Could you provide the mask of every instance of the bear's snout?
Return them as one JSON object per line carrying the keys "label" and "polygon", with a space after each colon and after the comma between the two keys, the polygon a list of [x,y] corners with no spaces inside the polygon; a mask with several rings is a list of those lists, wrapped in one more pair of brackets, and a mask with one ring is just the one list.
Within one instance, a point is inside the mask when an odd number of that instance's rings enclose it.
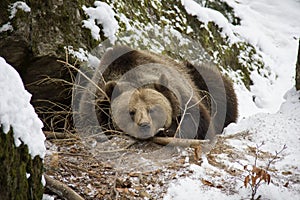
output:
{"label": "bear's snout", "polygon": [[138,125],[139,127],[139,131],[144,135],[148,135],[153,136],[151,133],[151,127],[150,123],[145,122],[143,123]]}

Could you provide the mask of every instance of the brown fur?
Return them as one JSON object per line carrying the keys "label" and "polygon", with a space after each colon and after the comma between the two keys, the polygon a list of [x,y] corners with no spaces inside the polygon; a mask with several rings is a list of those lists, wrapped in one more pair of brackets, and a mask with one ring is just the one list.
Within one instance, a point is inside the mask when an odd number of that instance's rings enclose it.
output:
{"label": "brown fur", "polygon": [[[215,130],[217,133],[221,133],[224,127],[233,122],[235,122],[238,116],[237,103],[237,99],[231,80],[224,76],[222,76],[218,69],[214,66],[210,65],[193,65],[187,62],[186,65],[188,69],[191,78],[196,84],[196,85],[200,90],[208,92],[211,96],[206,104],[207,107],[210,107],[212,115],[214,115],[214,120]],[[224,115],[226,116],[224,119]]]}
{"label": "brown fur", "polygon": [[[176,137],[193,138],[203,139],[206,138],[211,138],[217,133],[221,133],[224,126],[231,122],[236,120],[237,110],[236,98],[230,81],[220,75],[222,81],[214,80],[219,76],[218,71],[206,69],[202,70],[201,66],[194,67],[191,63],[184,64],[176,62],[170,58],[143,51],[133,50],[127,47],[115,47],[114,49],[108,50],[102,58],[98,71],[93,79],[97,80],[96,76],[99,78],[98,86],[104,90],[110,99],[106,99],[101,91],[97,91],[97,109],[98,119],[101,125],[114,123],[116,127],[137,138],[144,139],[154,136],[162,128],[166,129],[165,133],[169,136],[176,134]],[[213,81],[208,83],[217,89],[211,96],[207,95],[212,89],[204,84],[206,80]],[[218,116],[218,110],[222,111],[225,104],[225,111],[226,119],[222,121],[222,112]],[[203,76],[210,78],[203,78],[196,70],[203,72]],[[225,92],[221,88],[223,80],[225,85]],[[213,104],[217,103],[217,109]],[[220,92],[219,96],[214,93]],[[216,113],[215,117],[210,116]],[[222,91],[224,93],[225,99],[223,97]],[[196,120],[200,123],[195,124]],[[184,117],[181,114],[186,113]],[[106,115],[110,112],[110,116]]]}

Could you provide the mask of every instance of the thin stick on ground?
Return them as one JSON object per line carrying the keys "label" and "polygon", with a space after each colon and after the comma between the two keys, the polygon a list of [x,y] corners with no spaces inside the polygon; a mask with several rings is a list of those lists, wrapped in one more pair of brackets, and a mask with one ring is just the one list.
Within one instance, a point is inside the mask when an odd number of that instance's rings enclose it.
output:
{"label": "thin stick on ground", "polygon": [[56,132],[48,131],[44,131],[44,133],[46,137],[46,139],[72,139],[77,140],[80,138],[77,135],[66,132]]}
{"label": "thin stick on ground", "polygon": [[204,140],[190,139],[186,139],[170,137],[154,137],[152,140],[154,143],[162,145],[170,145],[174,146],[189,147],[201,146],[207,144],[209,144],[209,140]]}
{"label": "thin stick on ground", "polygon": [[46,187],[53,192],[59,196],[64,199],[71,200],[84,200],[84,198],[83,198],[73,190],[65,184],[61,182],[56,180],[45,174],[44,176],[46,181]]}
{"label": "thin stick on ground", "polygon": [[94,172],[92,172],[88,170],[83,168],[70,163],[63,163],[68,167],[70,167],[78,170],[84,172],[88,173],[89,175],[95,177],[99,179],[103,178]]}

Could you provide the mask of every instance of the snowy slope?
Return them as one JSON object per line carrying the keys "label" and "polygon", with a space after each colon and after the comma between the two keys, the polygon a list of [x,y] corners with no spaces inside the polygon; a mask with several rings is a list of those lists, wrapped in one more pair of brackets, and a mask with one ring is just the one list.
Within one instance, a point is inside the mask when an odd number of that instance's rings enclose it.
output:
{"label": "snowy slope", "polygon": [[[299,145],[300,139],[300,93],[295,91],[294,86],[295,67],[300,31],[300,2],[295,0],[262,0],[258,1],[242,0],[224,0],[233,7],[237,16],[241,18],[241,26],[230,26],[240,39],[250,42],[262,56],[271,73],[268,80],[255,72],[250,76],[254,83],[250,92],[242,85],[235,85],[239,99],[240,119],[238,123],[229,125],[225,131],[225,135],[221,137],[226,151],[215,154],[211,152],[202,158],[203,162],[200,166],[191,164],[188,169],[194,171],[194,175],[174,181],[169,188],[165,199],[181,199],[250,199],[251,195],[250,187],[245,188],[243,182],[246,175],[243,165],[254,165],[255,155],[249,153],[249,149],[254,149],[263,142],[264,144],[260,148],[264,156],[256,162],[259,167],[265,168],[269,160],[286,144],[287,148],[279,155],[279,159],[272,163],[270,169],[271,181],[270,185],[264,184],[258,189],[257,196],[261,194],[262,199],[300,199],[300,149]],[[199,8],[199,12],[195,10],[197,6],[193,6],[192,11],[199,15],[203,12],[204,8]],[[202,182],[203,179],[211,182],[214,186],[208,185]],[[210,155],[217,161],[212,163]],[[191,0],[185,0],[192,5]],[[221,185],[220,189],[215,185]]]}
{"label": "snowy slope", "polygon": [[[234,31],[239,34],[239,36],[255,46],[256,49],[262,56],[266,65],[270,68],[272,75],[267,79],[254,72],[251,77],[254,83],[250,90],[255,97],[255,103],[259,111],[271,112],[273,113],[277,111],[284,100],[283,97],[286,92],[295,85],[294,79],[295,75],[295,66],[298,47],[298,41],[300,33],[300,2],[296,0],[288,0],[284,1],[278,0],[262,0],[258,1],[242,0],[238,1],[230,0],[226,0],[227,3],[234,8],[236,15],[241,18],[241,26],[237,26],[233,27]],[[247,109],[246,103],[242,103],[246,105],[241,106],[241,113],[253,113],[253,109]],[[242,89],[237,86],[238,91]]]}

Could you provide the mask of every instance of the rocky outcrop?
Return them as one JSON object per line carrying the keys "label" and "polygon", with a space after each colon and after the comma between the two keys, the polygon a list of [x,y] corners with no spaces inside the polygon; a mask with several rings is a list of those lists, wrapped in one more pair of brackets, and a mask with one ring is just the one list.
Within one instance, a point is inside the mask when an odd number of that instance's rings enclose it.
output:
{"label": "rocky outcrop", "polygon": [[[94,1],[89,0],[85,1],[73,1],[69,0],[65,1],[55,0],[50,1],[34,0],[26,0],[25,3],[14,3],[14,0],[8,0],[0,2],[0,27],[12,27],[8,30],[0,32],[0,56],[4,57],[8,63],[15,67],[21,76],[26,88],[32,95],[32,103],[39,115],[45,123],[45,129],[53,129],[62,128],[66,124],[60,122],[62,118],[68,117],[65,113],[62,117],[52,118],[51,113],[55,111],[65,112],[70,104],[71,100],[70,85],[58,81],[54,82],[49,80],[62,79],[66,81],[71,81],[70,73],[63,65],[56,60],[65,60],[66,56],[64,46],[71,46],[75,49],[80,47],[86,49],[90,49],[95,43],[91,37],[90,32],[82,27],[82,21],[85,17],[81,7],[87,5]],[[17,11],[13,16],[13,10]]]}

